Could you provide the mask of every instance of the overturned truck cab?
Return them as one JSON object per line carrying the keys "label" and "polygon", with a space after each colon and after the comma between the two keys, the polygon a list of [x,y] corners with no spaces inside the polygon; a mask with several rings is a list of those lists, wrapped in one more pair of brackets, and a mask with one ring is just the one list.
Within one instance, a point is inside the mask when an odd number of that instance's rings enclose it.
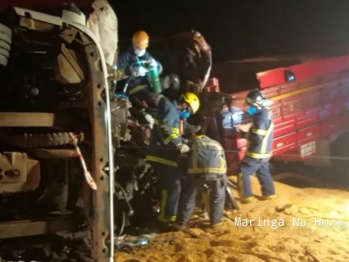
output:
{"label": "overturned truck cab", "polygon": [[76,256],[87,261],[113,261],[114,246],[113,189],[113,156],[107,67],[103,51],[96,37],[86,26],[86,18],[75,6],[71,5],[64,10],[61,18],[17,7],[1,14],[0,20],[0,235],[1,249],[7,248],[5,244],[20,237],[46,236],[60,238],[69,239],[72,244],[67,247],[51,251],[57,254],[72,252],[73,243],[82,244],[83,248],[76,252]]}

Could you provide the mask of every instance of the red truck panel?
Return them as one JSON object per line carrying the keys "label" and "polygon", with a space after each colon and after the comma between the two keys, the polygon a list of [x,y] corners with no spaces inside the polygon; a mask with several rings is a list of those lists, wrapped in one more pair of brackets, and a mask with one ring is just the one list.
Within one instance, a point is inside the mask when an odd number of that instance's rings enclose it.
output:
{"label": "red truck panel", "polygon": [[287,151],[292,149],[296,147],[296,132],[294,132],[281,136],[278,137],[273,140],[273,154],[280,154]]}
{"label": "red truck panel", "polygon": [[305,144],[300,147],[295,148],[286,152],[284,152],[275,156],[274,157],[275,160],[279,160],[296,161],[302,161],[314,154],[316,151],[316,145],[315,141],[312,141],[311,143]]}
{"label": "red truck panel", "polygon": [[319,112],[321,108],[322,107],[314,107],[316,108],[312,108],[307,112],[305,112],[305,114],[301,116],[296,119],[296,125],[297,129],[305,128],[306,127],[314,124],[320,121]]}
{"label": "red truck panel", "polygon": [[283,100],[282,103],[282,110],[283,120],[286,121],[293,119],[295,119],[303,115],[303,109],[301,97],[300,95],[296,95],[298,96],[293,96]]}
{"label": "red truck panel", "polygon": [[285,121],[281,123],[277,124],[274,124],[274,131],[273,136],[276,137],[289,133],[295,130],[295,121],[294,119],[290,119],[292,120]]}
{"label": "red truck panel", "polygon": [[293,91],[297,91],[295,90],[299,89],[299,83],[297,82],[290,82],[292,83],[288,83],[283,85],[279,87],[279,94],[283,94],[288,93]]}
{"label": "red truck panel", "polygon": [[321,131],[320,124],[317,124],[297,131],[297,138],[296,136],[297,142],[297,146],[300,146],[308,143],[312,141],[316,140],[320,138]]}
{"label": "red truck panel", "polygon": [[266,97],[273,97],[279,95],[280,93],[279,88],[280,90],[279,86],[275,87],[274,87],[266,89],[261,90],[261,93]]}
{"label": "red truck panel", "polygon": [[285,78],[284,74],[285,70],[289,70],[293,72],[296,77],[296,81],[300,81],[309,78],[320,77],[324,75],[343,71],[348,70],[349,66],[349,56],[339,57],[333,58],[317,61],[292,66],[285,68],[281,68],[263,72],[257,74],[257,77],[260,83],[260,88],[263,89],[269,87],[286,84]]}
{"label": "red truck panel", "polygon": [[304,111],[313,110],[314,107],[322,106],[322,94],[321,90],[314,90],[316,91],[311,91],[303,94],[302,97],[302,104]]}
{"label": "red truck panel", "polygon": [[271,113],[272,111],[274,125],[277,125],[285,121],[283,119],[282,116],[282,104],[278,101],[277,101],[270,107]]}

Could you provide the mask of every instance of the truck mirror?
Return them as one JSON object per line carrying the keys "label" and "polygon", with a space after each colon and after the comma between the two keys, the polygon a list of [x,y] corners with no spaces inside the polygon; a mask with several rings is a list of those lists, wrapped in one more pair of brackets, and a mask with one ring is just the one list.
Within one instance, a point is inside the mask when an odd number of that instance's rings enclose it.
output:
{"label": "truck mirror", "polygon": [[295,81],[296,78],[295,77],[294,73],[290,70],[285,70],[284,75],[285,73],[285,81],[287,82],[291,82]]}

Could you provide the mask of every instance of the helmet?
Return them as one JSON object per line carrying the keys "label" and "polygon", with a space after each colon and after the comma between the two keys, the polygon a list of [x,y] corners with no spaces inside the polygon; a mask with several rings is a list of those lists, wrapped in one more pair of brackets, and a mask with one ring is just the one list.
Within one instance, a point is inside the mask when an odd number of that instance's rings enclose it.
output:
{"label": "helmet", "polygon": [[149,38],[148,34],[144,31],[138,31],[136,32],[135,32],[132,39],[132,43],[138,48],[143,49],[147,48],[149,44]]}
{"label": "helmet", "polygon": [[187,103],[190,107],[192,111],[191,113],[194,114],[197,112],[200,106],[200,102],[198,96],[193,93],[188,92],[188,93],[183,94],[180,99]]}
{"label": "helmet", "polygon": [[246,104],[247,104],[251,106],[256,105],[256,104],[260,106],[264,106],[265,99],[266,100],[267,100],[263,95],[258,89],[253,89],[255,90],[251,90],[247,95],[245,99]]}

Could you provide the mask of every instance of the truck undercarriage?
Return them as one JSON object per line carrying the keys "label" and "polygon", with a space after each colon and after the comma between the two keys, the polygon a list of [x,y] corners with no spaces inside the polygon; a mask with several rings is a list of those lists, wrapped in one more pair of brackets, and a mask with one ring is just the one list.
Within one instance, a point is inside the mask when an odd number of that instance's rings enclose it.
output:
{"label": "truck undercarriage", "polygon": [[[107,241],[111,224],[108,170],[112,170],[113,164],[109,149],[108,130],[110,127],[108,115],[109,99],[108,88],[105,76],[105,64],[99,47],[89,33],[78,22],[73,25],[67,21],[28,10],[15,8],[14,12],[3,13],[0,26],[0,56],[1,84],[0,94],[1,125],[0,138],[1,144],[0,173],[0,227],[1,249],[5,248],[10,239],[53,234],[83,244],[84,248],[74,255],[88,258],[98,261],[107,261],[110,253]],[[64,245],[57,250],[44,252],[47,260],[53,261],[52,254],[67,255],[73,245]],[[66,9],[64,14],[81,19],[80,13]],[[6,258],[6,254],[2,254],[3,259],[12,259],[15,257]],[[27,255],[19,253],[17,259]],[[90,181],[92,172],[94,181]]]}

